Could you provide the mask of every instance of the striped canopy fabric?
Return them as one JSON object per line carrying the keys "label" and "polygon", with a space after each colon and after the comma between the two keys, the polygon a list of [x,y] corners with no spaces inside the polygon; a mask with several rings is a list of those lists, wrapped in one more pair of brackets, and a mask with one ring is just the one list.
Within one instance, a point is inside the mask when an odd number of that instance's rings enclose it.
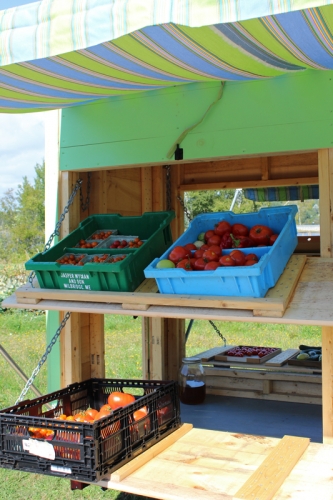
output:
{"label": "striped canopy fabric", "polygon": [[241,81],[270,78],[299,71],[333,69],[333,1],[301,0],[115,0],[44,0],[19,7],[0,11],[0,112],[14,113],[40,111],[61,108],[88,103],[98,99],[198,82],[227,81]]}
{"label": "striped canopy fabric", "polygon": [[319,185],[312,185],[308,186],[304,185],[305,186],[291,186],[263,188],[245,189],[243,190],[245,198],[249,199],[254,201],[263,202],[267,201],[272,202],[276,201],[283,202],[299,200],[303,201],[306,200],[311,199],[315,200],[319,199]]}

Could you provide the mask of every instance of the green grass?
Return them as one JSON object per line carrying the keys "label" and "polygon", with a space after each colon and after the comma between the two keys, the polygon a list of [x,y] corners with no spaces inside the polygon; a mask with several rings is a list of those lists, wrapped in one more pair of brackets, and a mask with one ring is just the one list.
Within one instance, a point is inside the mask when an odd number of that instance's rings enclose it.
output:
{"label": "green grass", "polygon": [[[81,491],[71,491],[68,480],[59,478],[16,471],[0,469],[1,497],[10,500],[23,500],[27,498],[43,500],[57,500],[82,499],[97,500],[101,499],[136,500],[146,498],[110,490],[102,491],[99,487],[90,486]],[[142,368],[141,345],[141,319],[127,316],[118,316],[106,315],[105,320],[105,346],[106,376],[110,378],[141,378]],[[29,377],[45,350],[45,315],[37,314],[23,311],[10,311],[0,314],[0,343]],[[227,344],[256,344],[285,348],[296,347],[300,344],[321,345],[321,329],[318,327],[227,322],[215,322],[216,325],[227,340]],[[223,343],[208,321],[195,321],[187,343],[186,354],[193,355]],[[24,383],[0,355],[0,409],[14,404],[22,391]],[[43,365],[34,383],[43,395],[47,392],[46,381],[46,365]],[[26,397],[35,398],[30,390]]]}

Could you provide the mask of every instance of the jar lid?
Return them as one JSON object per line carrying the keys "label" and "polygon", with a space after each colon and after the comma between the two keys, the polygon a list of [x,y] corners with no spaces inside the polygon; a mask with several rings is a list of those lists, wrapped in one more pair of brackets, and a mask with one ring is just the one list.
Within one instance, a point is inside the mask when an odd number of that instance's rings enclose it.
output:
{"label": "jar lid", "polygon": [[194,363],[201,363],[201,359],[197,357],[187,357],[189,358],[184,358],[183,357],[182,362],[187,364]]}

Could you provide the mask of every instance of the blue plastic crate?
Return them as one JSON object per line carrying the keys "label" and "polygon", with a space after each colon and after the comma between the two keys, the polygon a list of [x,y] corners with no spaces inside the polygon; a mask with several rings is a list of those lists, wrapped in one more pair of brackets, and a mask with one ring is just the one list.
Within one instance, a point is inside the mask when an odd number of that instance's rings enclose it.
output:
{"label": "blue plastic crate", "polygon": [[[144,271],[146,278],[155,278],[159,289],[160,293],[171,294],[204,295],[255,297],[264,297],[268,290],[275,285],[297,245],[297,232],[295,218],[298,209],[296,205],[280,207],[263,208],[258,212],[243,214],[235,214],[231,212],[224,212],[204,214],[198,216],[190,223],[189,227],[179,239],[159,258],[154,260]],[[241,223],[250,228],[257,224],[263,224],[268,226],[279,236],[273,246],[248,248],[241,249],[247,254],[255,252],[260,258],[259,262],[252,266],[221,267],[213,271],[186,271],[182,269],[159,269],[155,267],[161,259],[167,259],[170,252],[175,246],[182,245],[196,241],[199,234],[213,228],[222,219],[227,220],[230,224]],[[223,254],[228,253],[232,250],[224,250]]]}

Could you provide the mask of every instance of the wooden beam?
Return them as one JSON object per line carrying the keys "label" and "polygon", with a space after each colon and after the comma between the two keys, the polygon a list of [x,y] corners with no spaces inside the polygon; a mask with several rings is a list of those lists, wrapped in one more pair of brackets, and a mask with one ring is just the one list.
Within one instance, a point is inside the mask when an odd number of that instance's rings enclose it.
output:
{"label": "wooden beam", "polygon": [[[318,164],[320,200],[319,199],[320,209],[320,242],[321,256],[324,257],[332,258],[333,254],[333,213],[332,209],[333,199],[333,149],[318,150]],[[333,444],[333,356],[332,352],[333,346],[333,327],[322,327],[322,385],[323,407],[323,442]]]}
{"label": "wooden beam", "polygon": [[232,189],[241,188],[258,188],[267,187],[290,186],[313,185],[318,184],[318,177],[308,177],[304,178],[277,179],[261,180],[253,180],[233,181],[228,182],[223,181],[206,183],[191,183],[179,185],[182,192],[200,190]]}
{"label": "wooden beam", "polygon": [[265,158],[261,158],[261,179],[262,181],[266,181],[269,180],[270,176],[269,167],[270,163],[270,159],[267,157],[263,157]]}
{"label": "wooden beam", "polygon": [[143,213],[152,211],[153,207],[152,181],[152,168],[146,167],[141,169],[141,203],[142,207],[141,212]]}
{"label": "wooden beam", "polygon": [[232,498],[235,500],[271,500],[306,450],[310,443],[310,439],[290,436],[284,436],[277,446],[271,452],[262,463]]}
{"label": "wooden beam", "polygon": [[101,378],[105,378],[105,351],[104,328],[104,315],[98,314],[89,314],[90,328],[90,355],[91,373],[91,377]]}

